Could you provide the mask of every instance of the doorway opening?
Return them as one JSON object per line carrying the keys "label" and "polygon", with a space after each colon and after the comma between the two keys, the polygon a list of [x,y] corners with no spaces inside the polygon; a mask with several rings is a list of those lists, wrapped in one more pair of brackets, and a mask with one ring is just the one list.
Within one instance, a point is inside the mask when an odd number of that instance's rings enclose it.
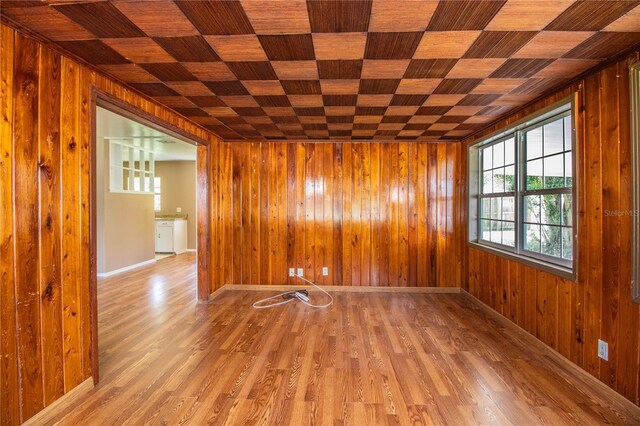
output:
{"label": "doorway opening", "polygon": [[[144,293],[137,293],[137,299],[131,296],[131,304],[145,302],[159,306],[175,288],[174,282],[178,279],[193,297],[183,297],[189,304],[209,300],[208,256],[209,226],[209,189],[210,173],[208,161],[208,142],[129,104],[95,89],[92,98],[91,171],[91,283],[92,375],[95,383],[99,383],[100,356],[109,354],[109,348],[99,348],[99,305],[104,302],[108,308],[109,301],[98,300],[106,294],[100,284],[104,282],[127,282],[137,276],[140,282],[141,274],[151,272],[160,265],[163,271],[171,270],[178,261],[181,265],[179,277],[146,280],[149,285],[145,300]],[[119,297],[119,303],[129,303],[127,297]]]}
{"label": "doorway opening", "polygon": [[189,251],[195,252],[197,247],[196,166],[196,146],[98,106],[96,114],[97,206],[97,278],[106,278],[152,264],[167,257],[181,255]]}

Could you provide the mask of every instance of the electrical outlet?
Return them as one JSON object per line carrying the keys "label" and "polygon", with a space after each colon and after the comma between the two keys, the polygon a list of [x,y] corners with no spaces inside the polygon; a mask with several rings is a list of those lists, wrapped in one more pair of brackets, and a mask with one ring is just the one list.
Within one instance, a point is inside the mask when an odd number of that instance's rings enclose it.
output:
{"label": "electrical outlet", "polygon": [[289,268],[289,277],[294,277],[295,275],[295,268]]}
{"label": "electrical outlet", "polygon": [[181,207],[177,207],[176,210],[177,213],[181,213],[182,211]]}
{"label": "electrical outlet", "polygon": [[329,272],[328,271],[328,267],[323,267],[322,270],[322,275],[324,276],[328,276]]}
{"label": "electrical outlet", "polygon": [[608,343],[604,341],[599,339],[598,342],[598,357],[606,361],[608,361]]}
{"label": "electrical outlet", "polygon": [[301,277],[303,277],[304,269],[302,268],[298,268],[297,271],[297,275]]}

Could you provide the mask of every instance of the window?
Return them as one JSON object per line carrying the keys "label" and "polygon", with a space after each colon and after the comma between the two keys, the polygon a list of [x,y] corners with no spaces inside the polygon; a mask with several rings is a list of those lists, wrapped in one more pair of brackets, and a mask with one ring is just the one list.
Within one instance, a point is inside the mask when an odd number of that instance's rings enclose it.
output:
{"label": "window", "polygon": [[161,211],[161,178],[159,177],[154,177],[154,211],[159,212],[157,211]]}
{"label": "window", "polygon": [[469,147],[470,242],[550,269],[563,275],[572,275],[575,254],[574,243],[573,137],[572,102],[566,103],[529,118],[519,125],[510,128]]}

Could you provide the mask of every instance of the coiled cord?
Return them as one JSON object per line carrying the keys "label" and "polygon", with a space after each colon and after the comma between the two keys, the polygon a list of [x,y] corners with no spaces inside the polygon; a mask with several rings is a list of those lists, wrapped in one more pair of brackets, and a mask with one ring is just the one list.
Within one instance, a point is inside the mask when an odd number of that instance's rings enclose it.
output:
{"label": "coiled cord", "polygon": [[299,275],[294,275],[298,278],[312,285],[319,290],[325,294],[330,298],[329,302],[325,304],[317,305],[313,304],[302,299],[294,295],[291,298],[272,303],[264,305],[264,303],[284,296],[296,292],[294,291],[288,291],[269,297],[256,301],[252,306],[257,309],[264,309],[278,306],[286,304],[291,302],[297,300],[308,306],[315,308],[325,308],[329,306],[333,303],[333,297],[326,291],[318,285],[311,281]]}

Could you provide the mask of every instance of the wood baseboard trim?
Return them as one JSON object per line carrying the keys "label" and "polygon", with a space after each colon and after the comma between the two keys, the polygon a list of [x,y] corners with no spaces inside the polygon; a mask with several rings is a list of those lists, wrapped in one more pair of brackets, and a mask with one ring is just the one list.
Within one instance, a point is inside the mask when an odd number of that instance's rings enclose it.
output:
{"label": "wood baseboard trim", "polygon": [[[322,288],[330,292],[339,293],[344,293],[348,292],[357,293],[422,293],[445,294],[456,294],[461,292],[461,289],[457,287],[382,287],[360,286],[322,286]],[[295,285],[250,285],[226,284],[209,295],[209,301],[226,291],[287,291],[302,287],[308,286],[307,284]]]}
{"label": "wood baseboard trim", "polygon": [[26,426],[45,424],[48,417],[52,415],[63,405],[70,405],[92,390],[94,387],[93,377],[89,377],[77,386],[66,393],[29,419],[22,424]]}
{"label": "wood baseboard trim", "polygon": [[221,294],[226,291],[226,285],[216,290],[209,295],[209,301],[211,301],[213,300]]}
{"label": "wood baseboard trim", "polygon": [[611,398],[611,402],[615,404],[620,408],[633,412],[636,411],[640,417],[640,407],[633,402],[617,392],[579,366],[568,359],[548,345],[509,319],[505,317],[485,303],[471,294],[466,289],[461,289],[461,293],[471,300],[482,309],[494,318],[501,325],[514,331],[526,342],[544,349],[545,352],[555,361],[563,367],[575,373],[590,385],[592,385]]}

